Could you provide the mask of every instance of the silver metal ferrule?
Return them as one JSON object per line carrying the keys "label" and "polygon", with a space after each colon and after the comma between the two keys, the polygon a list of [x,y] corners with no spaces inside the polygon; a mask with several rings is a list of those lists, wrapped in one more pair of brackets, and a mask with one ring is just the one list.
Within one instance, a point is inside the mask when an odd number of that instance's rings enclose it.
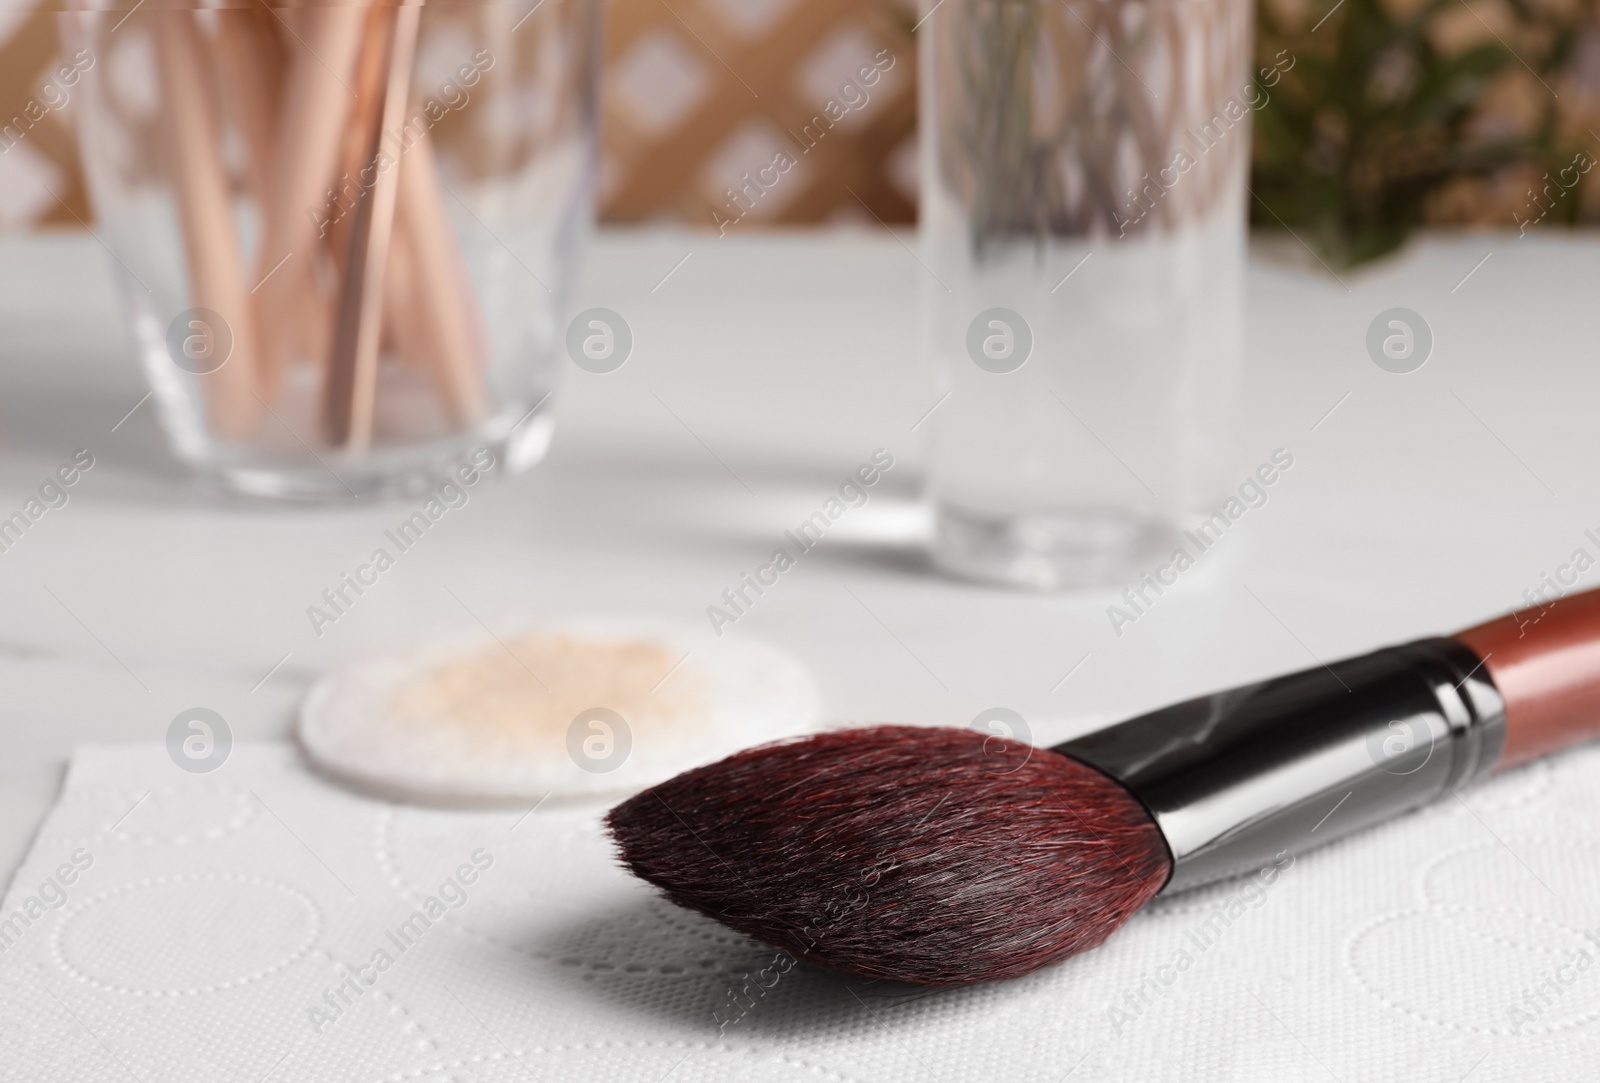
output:
{"label": "silver metal ferrule", "polygon": [[1256,869],[1394,817],[1477,779],[1491,771],[1504,744],[1504,704],[1480,659],[1466,646],[1452,639],[1428,639],[1180,703],[1055,746],[1055,750],[1093,766],[1118,781],[1147,806],[1166,838],[1174,866],[1163,893],[1183,890]]}

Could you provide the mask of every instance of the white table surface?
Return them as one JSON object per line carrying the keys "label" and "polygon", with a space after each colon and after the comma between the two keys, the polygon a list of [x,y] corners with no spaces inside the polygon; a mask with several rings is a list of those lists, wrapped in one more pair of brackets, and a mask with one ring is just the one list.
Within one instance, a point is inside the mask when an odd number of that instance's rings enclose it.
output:
{"label": "white table surface", "polygon": [[[159,740],[177,711],[202,705],[222,712],[240,741],[286,737],[298,697],[320,670],[427,623],[465,620],[448,588],[493,624],[497,614],[647,609],[693,621],[878,446],[898,459],[868,508],[851,514],[729,633],[758,635],[797,653],[815,669],[832,717],[964,723],[991,705],[1022,711],[1041,741],[1184,696],[1472,621],[1506,608],[1600,528],[1596,272],[1600,242],[1501,235],[1427,239],[1394,261],[1338,281],[1279,263],[1253,263],[1248,281],[1247,394],[1239,475],[1283,446],[1296,464],[1255,510],[1137,624],[1116,636],[1106,615],[1112,592],[1044,597],[953,582],[928,572],[918,544],[918,422],[935,399],[916,347],[918,265],[898,240],[880,232],[728,239],[672,233],[605,233],[596,241],[577,300],[623,312],[637,337],[634,355],[619,373],[599,377],[568,367],[550,457],[518,480],[479,487],[320,639],[304,610],[411,509],[402,503],[320,510],[206,503],[167,458],[148,403],[111,431],[144,392],[97,242],[84,236],[0,239],[0,506],[7,514],[78,447],[93,451],[96,467],[0,561],[0,864],[14,870],[59,785],[63,764],[76,742]],[[1405,377],[1379,371],[1363,347],[1368,321],[1392,305],[1421,311],[1437,336],[1430,362]]]}

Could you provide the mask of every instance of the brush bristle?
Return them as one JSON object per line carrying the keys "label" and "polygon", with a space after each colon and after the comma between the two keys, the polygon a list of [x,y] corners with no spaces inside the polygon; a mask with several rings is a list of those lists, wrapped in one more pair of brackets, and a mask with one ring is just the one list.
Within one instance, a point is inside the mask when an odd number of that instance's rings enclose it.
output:
{"label": "brush bristle", "polygon": [[627,867],[681,904],[815,964],[859,975],[938,986],[1015,977],[1099,944],[1151,898],[1167,880],[1171,861],[1161,833],[1143,806],[1116,782],[1065,755],[964,729],[885,726],[816,735],[754,748],[662,783],[613,808],[605,820]]}

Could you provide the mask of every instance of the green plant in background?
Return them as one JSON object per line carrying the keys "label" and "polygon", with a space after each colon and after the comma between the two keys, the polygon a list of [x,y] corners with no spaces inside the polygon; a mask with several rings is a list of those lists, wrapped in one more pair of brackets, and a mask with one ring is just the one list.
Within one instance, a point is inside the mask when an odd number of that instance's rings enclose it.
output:
{"label": "green plant in background", "polygon": [[[1291,229],[1332,265],[1346,267],[1388,254],[1437,213],[1445,198],[1470,183],[1506,190],[1500,200],[1478,199],[1475,217],[1506,229],[1543,212],[1543,222],[1571,221],[1581,204],[1580,182],[1544,198],[1533,198],[1578,152],[1600,157],[1600,146],[1563,135],[1555,87],[1572,60],[1583,18],[1516,0],[1490,9],[1499,0],[1424,0],[1401,9],[1403,1],[1345,0],[1334,10],[1287,12],[1269,0],[1260,0],[1257,51],[1265,66],[1286,55],[1294,60],[1255,119],[1252,217],[1258,227]],[[1521,124],[1497,123],[1482,107],[1488,91],[1508,81],[1526,83]],[[1515,24],[1499,34],[1478,16],[1477,7],[1493,19],[1510,9]],[[1465,34],[1440,33],[1451,20]],[[1452,49],[1452,39],[1479,39]]]}

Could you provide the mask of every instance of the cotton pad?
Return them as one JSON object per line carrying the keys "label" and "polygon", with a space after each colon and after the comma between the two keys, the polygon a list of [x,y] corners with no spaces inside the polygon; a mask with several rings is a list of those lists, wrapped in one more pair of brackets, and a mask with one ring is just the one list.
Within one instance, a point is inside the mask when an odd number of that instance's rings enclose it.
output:
{"label": "cotton pad", "polygon": [[313,687],[300,712],[299,742],[325,772],[402,799],[451,802],[514,802],[639,789],[753,744],[810,731],[816,726],[819,699],[809,674],[797,660],[765,644],[724,640],[694,629],[658,621],[601,619],[451,637],[408,651],[364,659],[327,675]]}

